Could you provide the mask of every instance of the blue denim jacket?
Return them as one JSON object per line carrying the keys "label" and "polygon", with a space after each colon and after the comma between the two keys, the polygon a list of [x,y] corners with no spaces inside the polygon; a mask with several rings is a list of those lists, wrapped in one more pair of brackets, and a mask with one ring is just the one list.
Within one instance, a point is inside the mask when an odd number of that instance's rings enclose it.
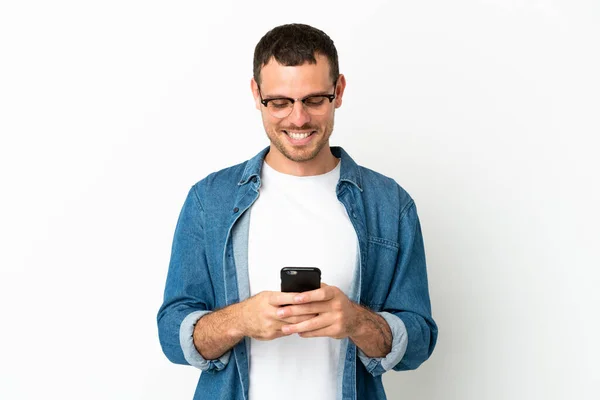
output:
{"label": "blue denim jacket", "polygon": [[[174,363],[196,365],[202,372],[193,399],[247,400],[249,389],[249,338],[243,340],[217,360],[206,360],[194,349],[192,334],[196,322],[204,314],[244,300],[249,297],[247,260],[249,209],[258,196],[262,163],[269,149],[266,148],[249,161],[209,175],[190,189],[177,223],[163,302],[157,317],[160,343],[166,356]],[[345,207],[356,232],[359,243],[359,258],[348,298],[382,315],[391,327],[393,336],[392,352],[384,358],[369,358],[348,339],[342,340],[338,376],[338,400],[362,399],[377,400],[386,398],[381,379],[383,373],[391,369],[399,371],[415,369],[431,355],[437,339],[437,327],[431,315],[423,240],[414,201],[394,180],[356,164],[342,148],[332,147],[332,153],[341,160],[340,178],[336,189],[337,197]]]}

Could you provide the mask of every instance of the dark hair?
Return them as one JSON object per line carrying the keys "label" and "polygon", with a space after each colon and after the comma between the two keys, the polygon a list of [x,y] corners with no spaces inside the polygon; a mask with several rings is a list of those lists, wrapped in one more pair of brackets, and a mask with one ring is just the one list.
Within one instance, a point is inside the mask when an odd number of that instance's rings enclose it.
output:
{"label": "dark hair", "polygon": [[274,28],[268,32],[263,36],[255,47],[253,67],[253,73],[255,81],[260,85],[260,73],[262,68],[273,58],[279,63],[286,66],[298,66],[307,62],[314,65],[316,62],[315,54],[320,54],[326,56],[329,62],[330,70],[330,76],[335,83],[339,75],[339,68],[337,51],[333,42],[329,36],[320,30],[305,24],[286,24]]}

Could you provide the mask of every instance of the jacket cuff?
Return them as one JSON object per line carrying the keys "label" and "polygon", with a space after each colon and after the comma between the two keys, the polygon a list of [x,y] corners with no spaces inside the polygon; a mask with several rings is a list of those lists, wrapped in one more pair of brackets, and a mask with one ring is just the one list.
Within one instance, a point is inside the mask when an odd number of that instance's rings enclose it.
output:
{"label": "jacket cuff", "polygon": [[187,315],[181,323],[179,333],[180,343],[185,360],[191,365],[196,367],[204,371],[219,371],[225,368],[229,361],[231,351],[227,352],[217,359],[213,360],[205,360],[197,350],[193,342],[193,334],[195,326],[198,320],[205,315],[212,311],[196,311]]}
{"label": "jacket cuff", "polygon": [[378,312],[377,314],[384,318],[390,327],[393,339],[391,351],[383,358],[372,358],[367,356],[362,350],[358,349],[359,358],[362,362],[370,374],[374,376],[378,376],[391,369],[401,361],[406,351],[408,342],[407,331],[404,323],[399,317],[387,312]]}

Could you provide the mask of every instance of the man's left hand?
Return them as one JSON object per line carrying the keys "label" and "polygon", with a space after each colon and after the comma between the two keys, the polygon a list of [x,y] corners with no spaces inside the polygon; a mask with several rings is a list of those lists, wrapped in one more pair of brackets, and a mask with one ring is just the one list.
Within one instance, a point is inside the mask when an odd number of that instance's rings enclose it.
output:
{"label": "man's left hand", "polygon": [[305,338],[314,337],[328,337],[340,339],[352,336],[357,328],[359,315],[362,310],[347,297],[339,288],[322,283],[320,289],[301,293],[295,296],[293,305],[282,307],[278,310],[278,316],[284,318],[304,315],[317,314],[316,316],[303,322],[282,327],[282,331],[287,334],[296,333]]}

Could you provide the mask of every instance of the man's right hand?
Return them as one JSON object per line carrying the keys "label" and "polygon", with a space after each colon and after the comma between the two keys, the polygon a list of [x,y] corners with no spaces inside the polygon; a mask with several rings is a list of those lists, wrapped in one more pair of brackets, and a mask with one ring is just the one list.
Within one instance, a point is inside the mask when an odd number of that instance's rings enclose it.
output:
{"label": "man's right hand", "polygon": [[311,319],[317,315],[306,315],[284,318],[278,317],[277,312],[281,306],[293,304],[293,299],[299,293],[290,293],[265,291],[259,293],[252,297],[247,299],[241,303],[244,335],[254,339],[266,341],[290,335],[282,332],[281,328],[285,325],[299,323]]}
{"label": "man's right hand", "polygon": [[290,335],[283,333],[281,329],[284,325],[301,323],[314,317],[317,315],[306,315],[284,318],[276,316],[281,306],[292,304],[294,298],[298,293],[269,292],[265,291],[243,301],[205,315],[199,319],[194,328],[193,335],[193,342],[198,352],[207,360],[215,360],[247,336],[257,340],[271,340]]}

